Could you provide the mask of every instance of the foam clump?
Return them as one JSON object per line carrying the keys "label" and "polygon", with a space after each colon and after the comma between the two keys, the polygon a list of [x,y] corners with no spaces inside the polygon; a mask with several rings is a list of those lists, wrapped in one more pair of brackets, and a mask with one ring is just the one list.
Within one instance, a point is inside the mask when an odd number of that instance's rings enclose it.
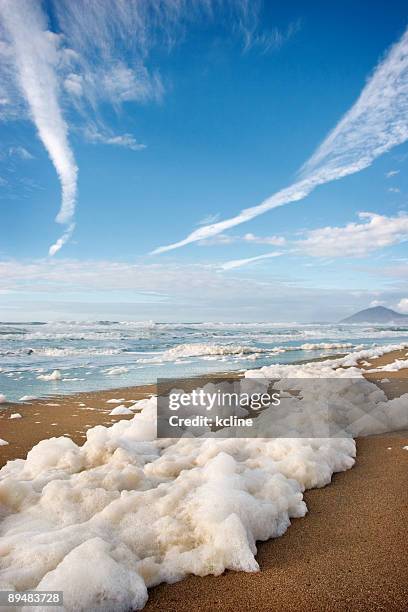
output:
{"label": "foam clump", "polygon": [[9,418],[10,419],[18,419],[22,418],[22,415],[19,413],[12,413]]}
{"label": "foam clump", "polygon": [[124,374],[128,372],[129,371],[127,367],[123,366],[114,366],[103,371],[109,376],[115,376]]}
{"label": "foam clump", "polygon": [[124,405],[120,405],[115,408],[111,410],[109,414],[112,415],[126,415],[133,414],[132,410]]}
{"label": "foam clump", "polygon": [[0,404],[6,403],[7,401],[6,397],[5,395],[0,393]]}
{"label": "foam clump", "polygon": [[53,370],[51,373],[45,374],[41,374],[37,376],[37,379],[47,381],[55,381],[60,380],[62,379],[62,375],[60,370],[56,369],[57,370]]}
{"label": "foam clump", "polygon": [[408,367],[408,359],[403,360],[399,359],[396,359],[395,361],[389,364],[370,370],[372,372],[397,372],[403,369],[407,369]]}
{"label": "foam clump", "polygon": [[[143,607],[147,599],[147,590],[142,577],[130,568],[126,570],[120,562],[115,559],[115,549],[100,537],[95,537],[84,542],[72,550],[55,569],[47,573],[38,586],[38,590],[62,590],[64,594],[64,605],[66,609],[86,612],[97,609],[123,611],[139,609]],[[88,589],[91,582],[92,590]]]}
{"label": "foam clump", "polygon": [[354,463],[355,447],[353,440],[302,439],[264,440],[210,438],[206,439],[156,440],[156,398],[140,401],[141,412],[128,421],[120,421],[109,428],[98,426],[88,430],[86,443],[81,448],[67,437],[43,440],[28,453],[27,459],[9,462],[0,472],[0,502],[4,519],[1,526],[1,588],[24,589],[63,589],[66,593],[66,608],[72,610],[101,608],[123,610],[142,607],[146,599],[146,588],[164,581],[173,582],[192,572],[198,575],[221,574],[226,568],[256,572],[256,541],[283,535],[292,517],[301,517],[307,512],[302,493],[307,485],[322,486],[329,482],[333,472],[350,468]]}
{"label": "foam clump", "polygon": [[354,366],[361,360],[378,356],[401,347],[389,346],[358,351],[341,358],[303,364],[284,365],[276,364],[255,370],[248,370],[245,374],[245,378],[266,379],[280,379],[274,386],[281,391],[291,392],[294,388],[300,394],[296,397],[290,397],[282,400],[280,406],[275,410],[273,419],[268,418],[268,411],[262,412],[257,424],[259,429],[264,435],[299,436],[310,430],[321,436],[364,436],[389,432],[408,428],[408,394],[389,400],[381,389],[364,378],[362,370]]}

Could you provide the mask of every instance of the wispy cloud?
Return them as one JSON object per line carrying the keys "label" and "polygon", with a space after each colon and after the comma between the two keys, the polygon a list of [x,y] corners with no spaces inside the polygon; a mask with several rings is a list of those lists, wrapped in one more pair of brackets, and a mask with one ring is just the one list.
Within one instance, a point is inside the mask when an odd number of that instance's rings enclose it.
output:
{"label": "wispy cloud", "polygon": [[408,29],[402,37],[389,51],[385,58],[377,67],[362,91],[358,99],[303,167],[298,180],[288,187],[276,193],[258,205],[244,210],[234,217],[204,226],[190,233],[186,238],[175,243],[159,247],[153,251],[155,255],[215,236],[277,207],[304,199],[318,186],[360,171],[370,166],[376,158],[408,139]]}
{"label": "wispy cloud", "polygon": [[276,246],[282,246],[286,243],[286,239],[281,236],[257,236],[252,233],[248,233],[243,236],[243,240],[247,242],[258,244],[264,244]]}
{"label": "wispy cloud", "polygon": [[60,29],[63,33],[66,44],[65,62],[67,70],[64,85],[66,89],[77,101],[81,98],[94,106],[100,101],[107,101],[116,107],[126,101],[144,102],[161,99],[164,93],[164,88],[161,75],[149,66],[148,59],[151,52],[157,47],[171,49],[183,38],[188,27],[194,22],[209,23],[215,21],[219,15],[225,17],[218,22],[229,34],[233,33],[242,40],[244,50],[255,48],[265,51],[279,48],[299,30],[301,22],[295,21],[282,30],[275,28],[265,30],[261,16],[263,3],[259,0],[166,0],[158,2],[147,0],[115,0],[114,11],[109,0],[90,2],[86,0],[53,0],[53,7]]}
{"label": "wispy cloud", "polygon": [[199,244],[204,246],[227,245],[238,242],[278,246],[284,246],[287,240],[281,236],[257,236],[252,233],[248,233],[242,236],[225,234],[219,234],[211,238],[199,242]]}
{"label": "wispy cloud", "polygon": [[207,215],[196,224],[198,225],[207,225],[218,221],[220,217],[220,213],[215,213],[213,214],[209,214]]}
{"label": "wispy cloud", "polygon": [[246,13],[246,20],[240,23],[239,28],[243,39],[244,47],[244,51],[248,51],[252,49],[258,49],[263,53],[267,53],[270,51],[279,49],[284,45],[295,35],[300,31],[302,23],[300,19],[290,22],[288,26],[284,29],[280,29],[275,27],[268,30],[260,28],[259,9],[256,2],[252,2],[253,15]]}
{"label": "wispy cloud", "polygon": [[4,0],[0,4],[0,16],[7,33],[15,66],[17,81],[39,135],[53,163],[61,182],[62,198],[60,210],[56,218],[58,222],[69,226],[63,237],[50,247],[50,255],[55,254],[71,235],[73,228],[72,220],[74,215],[77,190],[77,169],[74,157],[68,141],[68,128],[63,118],[59,101],[59,86],[56,71],[56,65],[58,61],[58,37],[47,30],[47,23],[40,4],[23,0],[16,2]]}
{"label": "wispy cloud", "polygon": [[95,124],[91,123],[84,128],[83,132],[87,141],[94,143],[117,146],[129,149],[135,151],[139,151],[145,149],[147,145],[137,142],[134,136],[128,133],[118,135],[113,134],[110,130],[104,129],[98,129]]}
{"label": "wispy cloud", "polygon": [[381,248],[408,241],[408,215],[404,214],[394,217],[389,217],[368,212],[361,212],[358,216],[364,222],[360,223],[350,223],[343,227],[326,227],[308,231],[306,239],[295,242],[295,249],[314,257],[363,257],[376,250]]}
{"label": "wispy cloud", "polygon": [[238,268],[266,259],[271,258],[278,257],[283,254],[279,252],[272,252],[249,258],[243,259],[232,260],[220,265],[220,269],[225,271]]}
{"label": "wispy cloud", "polygon": [[9,147],[8,152],[9,156],[11,157],[15,156],[21,158],[19,159],[27,160],[34,159],[34,156],[25,148],[21,146],[11,146],[13,147]]}
{"label": "wispy cloud", "polygon": [[386,178],[390,178],[399,174],[400,171],[398,170],[390,170],[392,171],[388,171],[385,175]]}

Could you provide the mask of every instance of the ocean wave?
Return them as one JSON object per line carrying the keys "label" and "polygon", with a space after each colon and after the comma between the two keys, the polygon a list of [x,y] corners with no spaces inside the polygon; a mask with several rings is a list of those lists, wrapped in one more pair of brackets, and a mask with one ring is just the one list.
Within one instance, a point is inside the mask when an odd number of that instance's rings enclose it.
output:
{"label": "ocean wave", "polygon": [[166,351],[163,356],[164,359],[176,359],[184,357],[204,356],[243,355],[257,353],[263,353],[270,352],[269,350],[250,346],[230,345],[204,344],[194,343],[192,344],[184,344],[178,345]]}
{"label": "ocean wave", "polygon": [[18,356],[35,355],[47,357],[60,357],[69,356],[92,355],[118,355],[123,353],[125,349],[90,347],[84,348],[63,348],[57,347],[53,348],[49,347],[40,347],[36,348],[23,348],[12,350],[0,351],[0,356]]}
{"label": "ocean wave", "polygon": [[344,349],[348,349],[354,346],[352,343],[306,343],[298,347],[293,347],[298,349],[307,351],[312,350],[321,350]]}
{"label": "ocean wave", "polygon": [[242,345],[233,345],[209,344],[193,343],[191,344],[184,344],[178,345],[164,352],[160,357],[162,361],[170,361],[187,357],[220,357],[231,356],[240,357],[282,353],[292,351],[327,350],[352,348],[354,344],[348,343],[325,343],[305,344],[298,346],[277,346],[269,348],[262,348],[254,346]]}

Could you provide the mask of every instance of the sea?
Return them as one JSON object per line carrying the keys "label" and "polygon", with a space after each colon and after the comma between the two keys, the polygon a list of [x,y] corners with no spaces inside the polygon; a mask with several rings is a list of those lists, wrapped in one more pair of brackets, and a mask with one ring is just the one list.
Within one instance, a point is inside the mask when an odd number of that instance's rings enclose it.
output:
{"label": "sea", "polygon": [[387,344],[396,344],[408,341],[408,326],[392,325],[299,324],[295,323],[227,323],[217,322],[177,323],[114,321],[80,322],[57,322],[0,323],[0,393],[10,401],[19,401],[24,397],[47,397],[84,391],[103,390],[156,382],[159,378],[176,378],[217,372],[245,370],[276,363],[285,364]]}

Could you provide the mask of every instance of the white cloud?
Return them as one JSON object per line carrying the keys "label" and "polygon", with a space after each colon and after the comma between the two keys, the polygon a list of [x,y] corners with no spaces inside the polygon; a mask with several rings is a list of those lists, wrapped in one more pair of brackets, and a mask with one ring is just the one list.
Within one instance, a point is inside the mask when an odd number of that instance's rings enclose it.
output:
{"label": "white cloud", "polygon": [[390,178],[399,174],[400,171],[398,170],[392,170],[388,172],[385,175],[386,178]]}
{"label": "white cloud", "polygon": [[160,99],[164,91],[160,77],[156,74],[150,75],[146,67],[141,65],[131,68],[127,67],[122,61],[117,61],[116,65],[104,72],[101,76],[100,85],[102,86],[101,95],[110,100],[112,104],[116,105],[121,102],[132,101],[144,102],[150,99]]}
{"label": "white cloud", "polygon": [[220,217],[220,213],[213,213],[215,214],[211,214],[207,215],[196,224],[198,225],[206,225],[218,221]]}
{"label": "white cloud", "polygon": [[390,187],[388,190],[389,192],[394,193],[400,193],[400,189],[395,187]]}
{"label": "white cloud", "polygon": [[70,73],[64,80],[64,87],[68,93],[76,97],[82,96],[83,92],[83,80],[82,76],[74,73]]}
{"label": "white cloud", "polygon": [[357,216],[365,222],[361,223],[350,223],[343,227],[326,227],[308,231],[306,239],[295,242],[297,249],[306,254],[315,257],[363,257],[380,248],[407,241],[408,237],[408,215],[402,214],[396,217],[389,217],[367,212],[362,212]]}
{"label": "white cloud", "polygon": [[279,252],[273,252],[249,258],[244,259],[232,260],[220,265],[220,269],[225,271],[245,266],[265,259],[270,258],[278,257],[283,254]]}
{"label": "white cloud", "polygon": [[202,227],[192,232],[184,239],[169,245],[159,247],[152,252],[156,254],[178,248],[194,242],[212,237],[242,223],[246,222],[276,207],[304,199],[318,186],[360,171],[370,166],[375,159],[395,146],[408,140],[408,28],[400,40],[391,48],[383,61],[379,64],[363,89],[358,99],[303,167],[298,181],[273,195],[257,206],[245,209],[234,217]]}
{"label": "white cloud", "polygon": [[374,299],[369,303],[369,307],[385,306],[385,302],[381,300]]}
{"label": "white cloud", "polygon": [[[77,169],[74,157],[68,142],[68,128],[63,118],[59,102],[59,85],[56,67],[58,60],[58,37],[47,31],[47,23],[39,4],[22,0],[16,3],[11,0],[3,0],[0,5],[0,15],[7,32],[11,46],[17,81],[39,135],[53,163],[61,182],[62,196],[61,207],[56,219],[59,223],[71,225],[75,209],[77,189]],[[55,253],[65,241],[61,240],[51,247],[50,252]]]}
{"label": "white cloud", "polygon": [[227,234],[219,234],[213,237],[199,242],[199,246],[212,246],[225,245],[229,245],[236,242],[240,238],[236,236],[231,236]]}
{"label": "white cloud", "polygon": [[257,236],[251,233],[248,233],[243,236],[243,240],[249,242],[260,244],[266,244],[276,246],[283,246],[286,242],[285,238],[280,236],[267,236],[265,237]]}
{"label": "white cloud", "polygon": [[400,312],[408,314],[408,298],[402,298],[399,302],[398,301],[397,308]]}
{"label": "white cloud", "polygon": [[225,245],[240,242],[244,242],[256,244],[264,244],[276,246],[282,246],[286,244],[286,238],[279,236],[258,236],[251,233],[248,233],[243,236],[223,234],[219,234],[209,239],[200,241],[199,244],[204,246]]}
{"label": "white cloud", "polygon": [[8,149],[8,152],[11,157],[15,156],[19,157],[24,160],[29,160],[34,158],[34,156],[25,148],[21,146],[13,146]]}
{"label": "white cloud", "polygon": [[50,256],[54,256],[70,239],[71,238],[75,228],[75,224],[71,223],[67,228],[60,238],[58,238],[56,242],[50,246],[49,250],[49,254]]}
{"label": "white cloud", "polygon": [[92,124],[87,125],[83,131],[86,139],[91,143],[118,146],[130,149],[134,151],[142,150],[146,148],[144,144],[137,142],[133,135],[128,133],[117,135],[113,134],[110,130],[104,129],[102,130],[98,129],[96,125],[91,123]]}
{"label": "white cloud", "polygon": [[269,30],[261,29],[260,27],[261,23],[259,15],[259,4],[252,2],[247,5],[246,20],[240,23],[238,28],[242,35],[244,46],[244,52],[253,49],[258,49],[265,53],[274,50],[279,49],[290,40],[293,36],[297,34],[301,28],[301,19],[290,22],[286,29],[273,28]]}

